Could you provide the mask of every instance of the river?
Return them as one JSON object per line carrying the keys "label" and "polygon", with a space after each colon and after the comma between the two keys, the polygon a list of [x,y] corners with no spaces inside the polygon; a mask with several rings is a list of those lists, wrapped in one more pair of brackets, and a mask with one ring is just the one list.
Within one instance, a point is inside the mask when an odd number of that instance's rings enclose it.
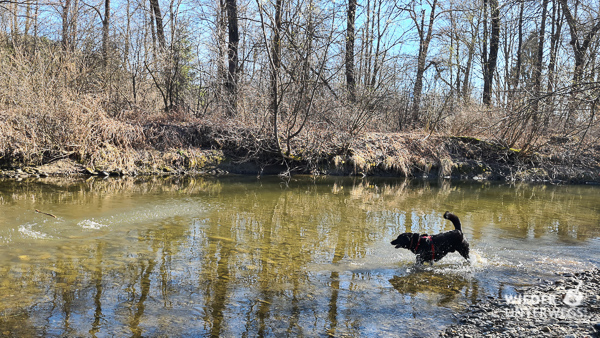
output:
{"label": "river", "polygon": [[[0,336],[224,336],[228,337],[283,336],[435,336],[439,330],[454,322],[459,311],[488,297],[509,294],[521,286],[556,277],[557,272],[578,271],[600,266],[600,187],[509,184],[482,182],[428,181],[385,178],[295,177],[288,181],[275,177],[231,177],[224,178],[158,177],[145,178],[0,180]],[[466,237],[472,247],[470,263],[454,252],[434,265],[414,266],[415,256],[406,249],[394,249],[389,242],[402,232],[436,233],[453,229],[452,224],[441,217],[447,209],[460,217]]]}

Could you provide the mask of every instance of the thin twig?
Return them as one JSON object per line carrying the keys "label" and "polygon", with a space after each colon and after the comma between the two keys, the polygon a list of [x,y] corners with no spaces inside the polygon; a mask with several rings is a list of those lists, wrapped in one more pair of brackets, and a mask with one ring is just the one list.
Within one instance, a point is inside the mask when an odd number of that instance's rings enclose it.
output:
{"label": "thin twig", "polygon": [[49,213],[43,212],[37,209],[35,209],[35,212],[39,213],[55,218],[56,218],[58,217],[54,215]]}

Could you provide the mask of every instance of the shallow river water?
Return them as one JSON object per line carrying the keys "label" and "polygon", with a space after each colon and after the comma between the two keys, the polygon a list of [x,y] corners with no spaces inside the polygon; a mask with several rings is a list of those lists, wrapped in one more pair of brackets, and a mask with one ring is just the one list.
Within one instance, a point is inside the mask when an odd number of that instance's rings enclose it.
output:
{"label": "shallow river water", "polygon": [[[600,266],[600,187],[418,181],[400,179],[294,178],[287,183],[278,178],[231,177],[225,178],[152,178],[143,179],[0,181],[0,336],[214,336],[235,337],[276,336],[431,336],[454,321],[461,310],[489,296],[509,294],[517,287],[535,283],[540,278],[554,278],[557,272],[577,271]],[[414,255],[405,249],[394,249],[389,242],[402,232],[434,233],[453,229],[452,224],[441,217],[447,209],[460,216],[465,234],[471,246],[471,263],[454,252],[432,266],[416,267]]]}

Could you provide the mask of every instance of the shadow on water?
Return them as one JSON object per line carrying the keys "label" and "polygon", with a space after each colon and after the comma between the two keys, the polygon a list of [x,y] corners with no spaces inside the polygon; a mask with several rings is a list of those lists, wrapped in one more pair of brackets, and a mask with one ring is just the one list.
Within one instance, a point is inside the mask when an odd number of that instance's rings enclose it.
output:
{"label": "shadow on water", "polygon": [[[390,179],[300,178],[283,185],[277,178],[255,179],[240,177],[222,179],[156,177],[143,179],[0,181],[0,294],[0,334],[8,336],[316,336],[409,335],[430,335],[452,322],[454,313],[486,296],[509,292],[512,287],[533,282],[537,277],[551,278],[553,272],[585,269],[599,264],[600,210],[598,187],[573,186],[569,187],[411,181]],[[416,269],[412,252],[391,247],[388,242],[402,232],[438,233],[453,228],[441,215],[447,209],[459,214],[473,253],[470,266],[453,253],[435,265]],[[38,213],[36,209],[56,215],[57,219]]]}

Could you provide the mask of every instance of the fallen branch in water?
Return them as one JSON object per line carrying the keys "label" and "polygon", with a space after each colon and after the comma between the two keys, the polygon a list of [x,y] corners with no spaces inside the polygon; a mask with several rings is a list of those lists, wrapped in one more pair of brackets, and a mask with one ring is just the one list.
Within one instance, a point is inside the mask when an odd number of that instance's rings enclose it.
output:
{"label": "fallen branch in water", "polygon": [[44,214],[51,217],[56,218],[58,218],[54,215],[49,213],[43,212],[37,209],[34,210],[38,213]]}

